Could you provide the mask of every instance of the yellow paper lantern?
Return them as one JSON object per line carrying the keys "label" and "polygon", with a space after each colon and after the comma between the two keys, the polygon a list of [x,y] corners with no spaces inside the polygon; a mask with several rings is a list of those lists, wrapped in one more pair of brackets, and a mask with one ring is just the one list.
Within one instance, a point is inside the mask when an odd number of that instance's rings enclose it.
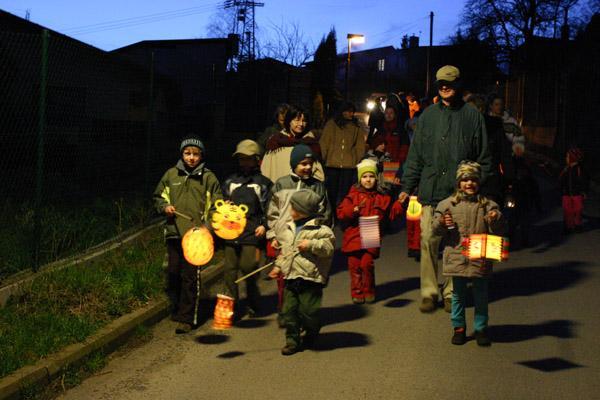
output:
{"label": "yellow paper lantern", "polygon": [[226,203],[222,200],[217,200],[215,203],[216,210],[213,214],[212,219],[212,227],[216,235],[227,240],[232,240],[238,238],[244,231],[246,224],[246,215],[248,208],[245,204],[237,205],[230,203]]}
{"label": "yellow paper lantern", "polygon": [[191,264],[197,266],[201,266],[207,264],[212,258],[214,254],[214,241],[212,235],[206,227],[194,227],[187,231],[182,240],[182,247],[185,259]]}
{"label": "yellow paper lantern", "polygon": [[407,210],[407,220],[414,220],[412,221],[420,220],[421,215],[422,211],[422,205],[418,202],[417,197],[418,196],[410,196],[409,202]]}

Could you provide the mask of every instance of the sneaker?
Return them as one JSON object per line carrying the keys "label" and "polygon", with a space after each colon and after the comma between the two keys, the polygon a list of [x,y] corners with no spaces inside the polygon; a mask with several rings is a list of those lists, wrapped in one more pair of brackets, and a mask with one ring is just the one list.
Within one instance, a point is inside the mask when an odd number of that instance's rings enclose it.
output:
{"label": "sneaker", "polygon": [[451,313],[452,309],[452,299],[450,298],[445,298],[444,301],[444,311],[448,313]]}
{"label": "sneaker", "polygon": [[478,345],[481,346],[486,347],[491,346],[491,340],[487,333],[487,329],[485,329],[481,331],[475,331],[474,334],[475,339]]}
{"label": "sneaker", "polygon": [[467,340],[466,335],[466,331],[464,327],[460,327],[462,328],[454,328],[454,333],[450,342],[454,345],[463,345],[465,344]]}
{"label": "sneaker", "polygon": [[419,310],[423,313],[430,313],[434,311],[436,307],[435,301],[431,298],[423,298],[422,301],[421,305],[419,306]]}
{"label": "sneaker", "polygon": [[176,334],[185,334],[190,333],[192,329],[192,325],[191,324],[183,323],[179,323],[176,328],[175,331]]}
{"label": "sneaker", "polygon": [[369,304],[373,304],[375,301],[375,296],[366,296],[364,300],[365,302]]}
{"label": "sneaker", "polygon": [[293,355],[294,354],[300,351],[300,350],[299,346],[288,344],[281,349],[281,354],[285,356]]}
{"label": "sneaker", "polygon": [[352,302],[355,304],[364,304],[365,300],[366,299],[362,298],[352,297]]}

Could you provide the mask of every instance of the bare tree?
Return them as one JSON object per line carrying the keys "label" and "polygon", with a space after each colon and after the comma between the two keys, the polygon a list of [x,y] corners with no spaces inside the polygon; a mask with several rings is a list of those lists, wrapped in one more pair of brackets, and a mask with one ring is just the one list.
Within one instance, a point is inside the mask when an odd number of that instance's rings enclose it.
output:
{"label": "bare tree", "polygon": [[461,24],[467,27],[468,35],[474,35],[494,46],[501,62],[507,60],[508,54],[519,46],[530,41],[535,36],[557,37],[560,31],[558,27],[562,26],[565,15],[572,17],[568,12],[577,11],[576,7],[580,0],[467,0],[463,12]]}
{"label": "bare tree", "polygon": [[301,65],[308,61],[314,55],[314,46],[312,42],[306,38],[298,22],[286,22],[282,20],[280,24],[271,23],[268,27],[261,32],[261,40],[259,40],[259,55],[263,57],[270,57],[289,64],[297,66]]}
{"label": "bare tree", "polygon": [[233,8],[227,8],[219,7],[210,19],[208,24],[205,29],[207,37],[223,38],[227,37],[229,33],[234,33],[235,29],[235,17],[236,9],[232,7]]}

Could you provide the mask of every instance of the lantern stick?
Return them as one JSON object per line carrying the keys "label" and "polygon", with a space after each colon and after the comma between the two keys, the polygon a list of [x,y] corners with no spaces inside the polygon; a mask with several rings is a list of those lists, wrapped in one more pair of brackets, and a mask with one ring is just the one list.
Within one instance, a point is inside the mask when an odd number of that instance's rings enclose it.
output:
{"label": "lantern stick", "polygon": [[[273,265],[276,261],[277,260],[275,260],[259,268],[240,278],[235,281],[236,284],[260,272]],[[299,254],[298,253],[298,251],[295,251],[285,256],[282,256],[284,259],[293,255]]]}
{"label": "lantern stick", "polygon": [[197,268],[196,292],[196,297],[194,315],[193,325],[197,325],[198,319],[199,297],[200,299],[200,281],[201,277],[200,268]]}
{"label": "lantern stick", "polygon": [[177,211],[174,211],[174,213],[178,216],[182,217],[190,221],[194,220],[193,219],[193,218],[185,214],[181,213]]}

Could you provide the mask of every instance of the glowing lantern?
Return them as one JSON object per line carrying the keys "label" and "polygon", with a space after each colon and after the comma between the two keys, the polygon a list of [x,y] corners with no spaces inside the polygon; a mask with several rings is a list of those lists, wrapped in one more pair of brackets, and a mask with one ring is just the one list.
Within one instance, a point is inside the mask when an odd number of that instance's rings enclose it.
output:
{"label": "glowing lantern", "polygon": [[229,240],[235,239],[242,234],[246,225],[246,214],[248,210],[247,206],[243,204],[239,205],[235,205],[230,203],[226,203],[222,200],[217,200],[215,203],[216,210],[212,217],[212,226],[216,235],[224,239]]}
{"label": "glowing lantern", "polygon": [[407,210],[407,220],[415,221],[420,220],[420,218],[422,211],[422,205],[418,202],[417,197],[418,196],[410,196],[409,202]]}
{"label": "glowing lantern", "polygon": [[182,240],[182,247],[185,259],[191,264],[197,266],[201,266],[207,264],[212,259],[214,252],[214,241],[212,236],[206,227],[194,227],[187,231]]}
{"label": "glowing lantern", "polygon": [[486,234],[471,234],[469,237],[464,239],[462,243],[462,254],[472,260],[477,260],[484,259],[496,261],[504,261],[508,259],[508,252],[509,242],[508,238]]}
{"label": "glowing lantern", "polygon": [[215,329],[228,329],[232,327],[232,323],[234,311],[234,299],[228,296],[221,294],[217,294],[217,301],[214,312],[213,327]]}

